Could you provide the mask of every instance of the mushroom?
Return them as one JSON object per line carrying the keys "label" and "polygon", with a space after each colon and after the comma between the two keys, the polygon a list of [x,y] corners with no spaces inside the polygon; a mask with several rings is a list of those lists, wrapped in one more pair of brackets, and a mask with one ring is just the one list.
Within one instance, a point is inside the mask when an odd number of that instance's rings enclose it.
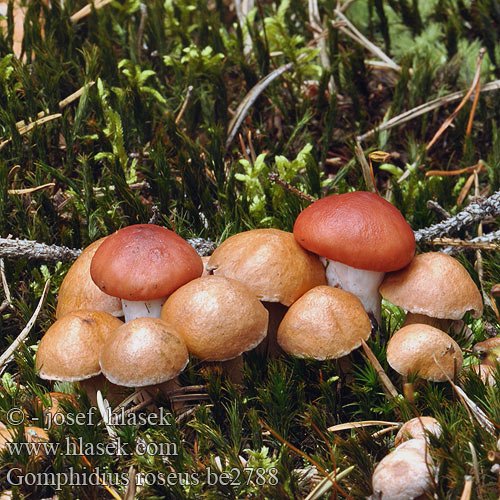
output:
{"label": "mushroom", "polygon": [[120,326],[106,342],[101,352],[100,359],[100,366],[105,377],[116,385],[127,387],[144,387],[150,390],[161,385],[160,389],[165,392],[172,388],[172,383],[177,387],[176,377],[186,366],[189,360],[187,347],[184,342],[173,330],[169,325],[160,319],[143,317],[134,319]]}
{"label": "mushroom", "polygon": [[371,322],[359,299],[353,294],[340,289],[328,286],[318,286],[307,292],[291,306],[279,326],[277,340],[284,351],[294,356],[305,358],[313,358],[318,360],[335,359],[345,356],[360,346],[363,340],[367,340],[371,333]]}
{"label": "mushroom", "polygon": [[85,309],[90,310],[101,310],[110,313],[111,315],[119,317],[123,315],[122,307],[120,299],[102,292],[92,280],[90,273],[90,267],[92,259],[97,250],[106,238],[101,238],[85,248],[80,255],[72,265],[68,271],[60,286],[56,311],[56,318],[59,319],[72,311]]}
{"label": "mushroom", "polygon": [[477,343],[473,347],[473,352],[478,355],[481,359],[481,363],[485,365],[489,365],[493,367],[500,361],[500,337],[493,337]]}
{"label": "mushroom", "polygon": [[444,330],[448,329],[450,325],[450,320],[460,320],[466,312],[471,312],[476,319],[482,315],[483,305],[481,295],[476,285],[464,267],[454,258],[446,254],[438,252],[430,252],[417,255],[407,267],[399,271],[388,274],[381,285],[379,290],[383,298],[408,311],[404,324],[419,323],[426,323]]}
{"label": "mushroom", "polygon": [[398,270],[408,265],[414,255],[415,249],[414,233],[399,211],[391,204],[378,195],[368,192],[352,192],[344,194],[328,196],[313,203],[299,214],[294,226],[294,235],[300,245],[322,257],[325,264],[328,285],[337,286],[358,296],[367,312],[372,314],[376,320],[380,322],[380,297],[378,288],[386,272]]}
{"label": "mushroom", "polygon": [[201,258],[189,244],[174,232],[154,224],[140,224],[126,227],[108,236],[98,249],[92,259],[90,271],[93,280],[100,289],[109,295],[121,298],[126,322],[138,317],[160,317],[161,307],[167,296],[181,286],[202,274],[203,266]]}
{"label": "mushroom", "polygon": [[317,256],[303,249],[296,241],[292,233],[276,229],[256,229],[234,235],[225,240],[213,253],[207,265],[207,270],[212,274],[234,279],[240,281],[249,287],[263,303],[269,313],[269,324],[267,338],[258,348],[267,348],[268,353],[272,355],[277,352],[276,333],[279,325],[289,306],[310,289],[316,286],[326,284],[325,270]]}
{"label": "mushroom", "polygon": [[103,311],[95,311],[81,310],[67,314],[53,324],[41,339],[37,352],[35,366],[41,379],[74,382],[79,381],[81,386],[85,389],[92,402],[96,402],[96,394],[98,389],[105,389],[99,384],[103,379],[98,377],[101,372],[99,364],[99,358],[103,346],[109,335],[124,323],[120,320]]}
{"label": "mushroom", "polygon": [[[268,312],[249,288],[241,282],[221,276],[204,276],[196,279],[178,289],[170,296],[162,307],[161,318],[172,326],[179,336],[186,342],[189,352],[203,361],[228,361],[240,357],[243,353],[256,347],[266,336],[268,324]],[[236,383],[240,380],[241,373],[228,373]]]}
{"label": "mushroom", "polygon": [[387,348],[387,360],[391,367],[404,377],[414,373],[427,380],[442,382],[454,377],[460,371],[463,361],[462,353],[457,343],[443,331],[426,324],[411,324],[400,329],[390,339]]}
{"label": "mushroom", "polygon": [[378,500],[422,500],[427,498],[426,493],[431,491],[433,483],[432,475],[434,468],[425,439],[412,439],[400,445],[391,453],[385,457],[377,464],[372,477],[372,485],[374,493],[372,498]]}
{"label": "mushroom", "polygon": [[426,439],[429,433],[439,437],[442,431],[441,426],[437,420],[433,417],[427,416],[420,416],[409,420],[401,427],[395,438],[395,445],[396,447],[409,440],[410,439]]}
{"label": "mushroom", "polygon": [[[22,441],[32,443],[49,442],[49,436],[45,430],[36,426],[26,426],[24,429],[24,433]],[[8,449],[6,443],[15,441],[17,435],[17,431],[14,427],[9,429],[0,429],[0,452]],[[42,460],[45,455],[43,446],[36,448],[31,448],[31,450],[36,452],[29,455],[29,461],[38,462]],[[26,451],[29,451],[28,447]]]}
{"label": "mushroom", "polygon": [[43,414],[44,420],[48,420],[49,424],[53,421],[55,416],[59,413],[64,413],[64,409],[62,403],[70,403],[74,406],[78,405],[76,399],[70,394],[59,392],[48,392],[40,397],[36,397],[34,401],[34,406],[35,410],[40,410]]}

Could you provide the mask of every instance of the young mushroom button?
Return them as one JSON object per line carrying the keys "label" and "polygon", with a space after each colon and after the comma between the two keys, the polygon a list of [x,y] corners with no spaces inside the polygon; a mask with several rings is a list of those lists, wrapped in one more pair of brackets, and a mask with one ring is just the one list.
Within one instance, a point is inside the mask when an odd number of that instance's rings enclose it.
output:
{"label": "young mushroom button", "polygon": [[481,295],[476,285],[462,264],[452,257],[439,252],[430,252],[417,255],[407,267],[399,271],[387,275],[379,289],[383,298],[404,309],[408,312],[404,325],[415,323],[426,323],[441,329],[447,330],[449,326],[449,320],[460,320],[466,312],[471,312],[476,319],[482,315],[483,305]]}
{"label": "young mushroom button", "polygon": [[352,192],[344,194],[328,196],[313,203],[299,214],[294,226],[294,235],[300,245],[325,259],[328,284],[332,286],[338,286],[358,296],[367,312],[373,314],[376,319],[380,321],[380,298],[378,288],[386,272],[398,270],[409,264],[415,253],[415,238],[412,230],[399,211],[391,204],[376,194],[367,192]]}
{"label": "young mushroom button", "polygon": [[361,345],[362,340],[367,340],[371,332],[371,323],[359,299],[354,295],[338,288],[327,286],[318,286],[307,292],[291,306],[281,323],[279,327],[277,341],[284,351],[294,356],[319,360],[336,359],[345,356]]}
{"label": "young mushroom button", "polygon": [[110,295],[121,298],[126,322],[137,317],[160,317],[161,307],[167,296],[186,283],[200,276],[203,270],[202,260],[193,248],[177,234],[165,228],[151,224],[141,224],[126,227],[109,236],[97,250],[92,260],[90,272],[93,280],[101,290]]}

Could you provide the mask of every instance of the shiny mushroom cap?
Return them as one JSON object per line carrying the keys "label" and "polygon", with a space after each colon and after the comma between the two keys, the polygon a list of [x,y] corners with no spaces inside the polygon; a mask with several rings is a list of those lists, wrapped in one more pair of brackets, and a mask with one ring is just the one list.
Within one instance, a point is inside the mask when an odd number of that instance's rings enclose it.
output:
{"label": "shiny mushroom cap", "polygon": [[170,324],[186,343],[190,353],[203,361],[223,361],[232,359],[257,346],[266,336],[268,324],[268,312],[250,289],[241,282],[221,276],[205,276],[194,280],[180,288],[170,296],[162,307],[161,318]]}
{"label": "shiny mushroom cap", "polygon": [[214,252],[210,258],[207,269],[215,275],[225,276],[242,282],[255,292],[260,300],[268,302],[278,302],[286,306],[290,305],[306,292],[317,285],[326,285],[325,270],[318,257],[304,250],[296,241],[292,233],[276,229],[256,229],[237,234],[226,239]]}
{"label": "shiny mushroom cap", "polygon": [[200,257],[189,244],[174,232],[162,227],[151,224],[140,224],[126,227],[108,236],[95,253],[90,270],[92,279],[101,290],[110,295],[132,301],[148,301],[165,297],[181,286],[202,274],[203,264]]}
{"label": "shiny mushroom cap", "polygon": [[107,294],[101,291],[93,281],[90,274],[90,268],[92,259],[97,250],[106,238],[101,238],[85,248],[70,268],[67,273],[61,284],[58,297],[56,312],[56,318],[58,319],[71,312],[77,310],[101,310],[109,313],[115,316],[123,316],[122,307],[120,299]]}
{"label": "shiny mushroom cap", "polygon": [[476,285],[466,270],[457,260],[450,256],[439,252],[430,252],[417,255],[407,267],[397,272],[391,273],[386,276],[379,290],[383,298],[400,307],[412,313],[424,314],[431,317],[446,319],[461,319],[469,310],[475,318],[482,316],[483,306],[481,295]]}
{"label": "shiny mushroom cap", "polygon": [[460,371],[463,361],[462,353],[459,346],[452,338],[442,331],[429,325],[421,324],[412,324],[402,328],[395,333],[390,340],[387,347],[387,360],[393,369],[402,375],[416,374],[425,379],[440,382],[447,380],[447,376],[451,378]]}
{"label": "shiny mushroom cap", "polygon": [[431,490],[433,483],[431,474],[433,469],[430,454],[424,439],[412,439],[400,445],[391,453],[382,459],[377,465],[372,476],[373,498],[380,500],[414,500],[424,498],[425,493]]}
{"label": "shiny mushroom cap", "polygon": [[426,439],[428,432],[438,437],[441,435],[441,426],[437,420],[433,417],[427,416],[421,416],[408,420],[401,428],[395,438],[395,445],[396,447],[410,439]]}
{"label": "shiny mushroom cap", "polygon": [[120,320],[103,311],[92,311],[85,310],[71,312],[55,322],[47,331],[40,341],[36,357],[36,368],[40,377],[44,379],[73,382],[90,378],[100,373],[99,358],[103,345],[112,332],[124,323]]}
{"label": "shiny mushroom cap", "polygon": [[371,332],[371,323],[359,299],[354,295],[343,290],[327,286],[318,286],[307,292],[291,306],[279,326],[277,339],[279,344],[285,352],[298,357],[314,358],[319,360],[336,359],[346,355],[360,346],[362,340],[367,340]]}
{"label": "shiny mushroom cap", "polygon": [[115,331],[105,344],[101,352],[100,363],[104,376],[114,384],[127,387],[141,387],[163,383],[176,377],[186,366],[189,360],[187,347],[182,339],[178,337],[169,325],[160,319],[154,318],[137,318],[123,325]]}
{"label": "shiny mushroom cap", "polygon": [[401,214],[393,205],[374,193],[357,191],[323,198],[313,203],[299,214],[294,225],[294,235],[299,244],[308,250],[328,259],[359,269],[381,272],[398,270],[409,264],[415,253],[415,240],[413,231]]}

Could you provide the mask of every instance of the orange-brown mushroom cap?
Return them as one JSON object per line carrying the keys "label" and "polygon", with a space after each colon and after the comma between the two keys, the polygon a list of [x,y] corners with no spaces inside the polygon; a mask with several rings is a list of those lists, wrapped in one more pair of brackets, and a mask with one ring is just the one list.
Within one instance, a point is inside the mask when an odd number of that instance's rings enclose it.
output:
{"label": "orange-brown mushroom cap", "polygon": [[84,310],[71,312],[55,322],[47,331],[40,341],[36,357],[36,368],[40,377],[44,379],[73,382],[90,378],[100,373],[99,357],[105,341],[111,333],[124,323],[120,320],[103,311],[93,311]]}
{"label": "orange-brown mushroom cap", "polygon": [[221,276],[205,276],[192,281],[177,290],[170,296],[162,307],[161,318],[172,326],[178,334],[186,343],[190,353],[204,361],[224,361],[235,358],[243,353],[256,347],[266,336],[268,325],[268,312],[251,290],[241,282]]}
{"label": "orange-brown mushroom cap", "polygon": [[140,224],[126,227],[107,237],[94,256],[90,270],[92,278],[99,288],[109,295],[132,301],[145,301],[159,299],[168,295],[184,284],[200,276],[203,270],[203,264],[200,257],[188,243],[174,232],[162,227],[151,224]]}
{"label": "orange-brown mushroom cap", "polygon": [[122,305],[120,299],[107,294],[101,291],[96,285],[91,278],[90,271],[91,262],[97,250],[106,238],[101,238],[85,248],[70,268],[67,273],[61,284],[58,297],[56,312],[56,318],[59,319],[70,312],[77,310],[103,310],[115,316],[123,316]]}
{"label": "orange-brown mushroom cap", "polygon": [[279,326],[277,340],[283,350],[294,356],[312,358],[320,360],[331,359],[336,359],[346,355],[360,346],[362,340],[367,340],[371,333],[371,322],[360,301],[355,295],[340,289],[328,286],[318,286],[307,292],[291,306]]}
{"label": "orange-brown mushroom cap", "polygon": [[408,311],[414,313],[423,314],[434,318],[451,319],[461,319],[469,310],[475,318],[480,317],[483,310],[483,304],[480,291],[466,270],[459,261],[450,256],[440,252],[428,252],[416,256],[408,266],[401,270],[387,275],[379,289],[383,298]]}
{"label": "orange-brown mushroom cap", "polygon": [[256,229],[239,233],[228,238],[216,249],[210,258],[207,269],[214,274],[228,277],[242,282],[252,289],[260,300],[270,302],[278,302],[286,306],[290,305],[307,291],[316,286],[326,285],[325,269],[317,256],[310,253],[300,246],[291,233],[276,229]]}
{"label": "orange-brown mushroom cap", "polygon": [[338,195],[332,195],[315,202],[300,213],[296,220],[293,231],[298,243],[308,250],[326,258],[359,269],[381,272],[395,271],[404,267],[413,259],[415,248],[415,240],[413,231],[396,207],[374,193],[357,191]]}
{"label": "orange-brown mushroom cap", "polygon": [[441,382],[453,377],[462,368],[463,356],[459,346],[453,339],[444,332],[429,325],[421,324],[410,324],[397,331],[391,338],[387,347],[387,360],[393,369],[402,375],[418,374],[424,379]]}
{"label": "orange-brown mushroom cap", "polygon": [[108,380],[115,384],[127,387],[141,387],[163,383],[176,377],[186,366],[189,360],[187,347],[184,342],[167,323],[157,318],[137,318],[119,327],[105,344],[101,352],[100,363],[103,373]]}

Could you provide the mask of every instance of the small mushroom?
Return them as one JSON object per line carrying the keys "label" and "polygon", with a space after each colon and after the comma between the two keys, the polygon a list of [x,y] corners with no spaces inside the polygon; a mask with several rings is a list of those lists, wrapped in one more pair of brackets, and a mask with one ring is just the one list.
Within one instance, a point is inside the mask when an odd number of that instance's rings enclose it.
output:
{"label": "small mushroom", "polygon": [[[256,347],[266,336],[268,324],[268,312],[249,288],[241,282],[220,276],[205,276],[194,280],[175,291],[166,301],[162,309],[161,318],[173,327],[182,339],[186,342],[189,352],[201,360],[222,362],[238,358],[243,353]],[[232,373],[232,379],[237,382],[240,374]]]}
{"label": "small mushroom", "polygon": [[429,325],[421,324],[412,324],[399,329],[391,338],[387,347],[387,360],[391,367],[403,376],[407,376],[411,374],[417,374],[424,379],[439,382],[447,381],[447,377],[452,378],[460,371],[463,361],[462,353],[459,346],[452,338],[442,331]]}
{"label": "small mushroom", "polygon": [[324,258],[328,285],[339,287],[354,294],[359,297],[366,311],[380,321],[380,296],[378,290],[386,272],[398,270],[408,265],[413,257],[415,250],[414,233],[399,211],[391,204],[376,194],[367,192],[352,192],[344,194],[328,196],[313,203],[299,214],[294,225],[294,235],[300,245]]}
{"label": "small mushroom", "polygon": [[189,360],[187,348],[184,341],[177,335],[169,325],[160,319],[154,318],[137,318],[120,326],[106,342],[101,352],[100,359],[100,365],[104,376],[114,384],[121,386],[138,388],[143,387],[150,390],[162,384],[160,390],[167,391],[171,388],[169,381],[176,384],[175,380],[179,373],[183,371]]}
{"label": "small mushroom", "polygon": [[[26,426],[24,429],[24,442],[32,443],[49,442],[49,437],[46,431],[40,427],[32,426]],[[15,441],[17,434],[17,430],[13,428],[8,429],[0,429],[0,451],[7,449],[6,443]],[[35,453],[30,455],[29,460],[35,462],[41,461],[44,457],[44,448],[40,446]],[[35,448],[31,449],[35,451]]]}
{"label": "small mushroom", "polygon": [[90,269],[92,258],[99,247],[104,242],[105,238],[102,238],[94,242],[84,249],[80,255],[72,265],[68,271],[60,286],[56,311],[56,318],[59,319],[71,312],[77,310],[101,310],[109,313],[114,316],[118,317],[123,316],[121,301],[120,299],[107,294],[101,291],[93,281],[90,274]]}
{"label": "small mushroom", "polygon": [[374,494],[371,498],[378,500],[423,500],[427,498],[426,494],[432,490],[434,467],[425,439],[412,439],[400,445],[391,453],[385,457],[377,464],[372,477],[372,485]]}
{"label": "small mushroom", "polygon": [[409,440],[410,439],[426,439],[429,432],[437,437],[440,437],[442,431],[441,426],[437,420],[433,417],[427,416],[421,416],[408,420],[401,428],[395,438],[395,445],[396,447]]}
{"label": "small mushroom", "polygon": [[39,375],[42,379],[72,382],[79,382],[83,386],[92,402],[96,401],[96,391],[106,389],[99,385],[101,369],[99,365],[99,358],[103,346],[109,335],[124,323],[120,320],[103,311],[93,311],[83,310],[70,313],[58,320],[50,327],[42,338],[38,347],[35,364]]}
{"label": "small mushroom", "polygon": [[466,312],[471,312],[476,319],[482,315],[483,304],[480,292],[465,268],[453,257],[439,252],[430,252],[417,255],[407,267],[399,271],[388,274],[379,289],[383,298],[408,311],[405,321],[404,326],[413,323],[426,323],[444,330],[448,329],[452,320],[460,320]]}
{"label": "small mushroom", "polygon": [[291,306],[279,326],[277,341],[284,351],[294,356],[319,360],[336,359],[345,356],[361,345],[362,340],[367,340],[371,333],[371,324],[360,300],[353,294],[340,289],[328,286],[318,286],[307,292]]}
{"label": "small mushroom", "polygon": [[138,317],[160,317],[161,307],[167,296],[184,284],[200,276],[204,270],[201,258],[189,244],[174,232],[154,224],[139,224],[126,227],[108,236],[95,253],[90,270],[92,279],[101,290],[109,295],[121,298],[126,322]]}
{"label": "small mushroom", "polygon": [[473,352],[478,355],[481,359],[481,363],[485,365],[495,366],[500,360],[500,337],[493,337],[477,343],[473,347]]}
{"label": "small mushroom", "polygon": [[263,303],[269,313],[269,324],[267,338],[258,348],[266,349],[269,355],[276,355],[279,350],[276,343],[277,328],[289,306],[310,289],[319,285],[326,285],[325,270],[318,257],[302,248],[296,241],[292,233],[276,229],[256,229],[234,235],[225,240],[214,252],[210,258],[207,268],[212,275],[223,276],[240,281],[249,287]]}

